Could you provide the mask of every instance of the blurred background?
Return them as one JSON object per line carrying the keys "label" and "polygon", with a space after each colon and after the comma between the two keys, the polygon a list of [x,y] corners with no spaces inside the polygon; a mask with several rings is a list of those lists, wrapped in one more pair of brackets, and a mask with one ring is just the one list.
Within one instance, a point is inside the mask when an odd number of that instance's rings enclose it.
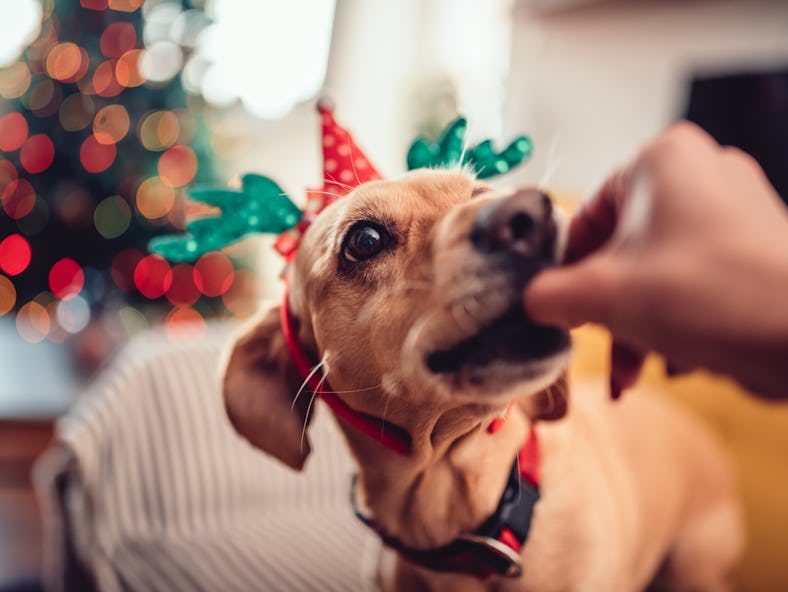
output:
{"label": "blurred background", "polygon": [[[535,146],[533,159],[498,182],[544,184],[570,208],[614,167],[670,122],[685,117],[698,122],[723,143],[738,145],[758,158],[783,198],[788,198],[788,3],[778,0],[398,0],[0,0],[0,498],[0,588],[34,580],[40,561],[37,509],[29,490],[29,464],[50,438],[53,418],[66,411],[90,379],[131,336],[156,325],[173,341],[206,338],[210,321],[250,316],[260,298],[278,294],[281,261],[271,249],[272,237],[259,237],[188,264],[171,265],[145,251],[150,237],[183,229],[185,219],[207,212],[185,198],[190,187],[235,184],[243,172],[272,176],[296,200],[323,179],[315,99],[330,96],[341,120],[384,176],[404,173],[406,149],[417,134],[435,134],[458,113],[469,118],[469,142],[489,137],[500,144],[524,132]],[[788,572],[778,551],[788,543],[788,505],[782,496],[761,504],[772,479],[788,480],[788,419],[783,408],[760,408],[717,379],[697,375],[679,384],[683,400],[710,419],[731,446],[742,472],[755,541],[740,578],[741,589],[786,589]],[[579,335],[577,374],[604,373],[605,335],[589,330]],[[662,371],[646,373],[658,382]]]}

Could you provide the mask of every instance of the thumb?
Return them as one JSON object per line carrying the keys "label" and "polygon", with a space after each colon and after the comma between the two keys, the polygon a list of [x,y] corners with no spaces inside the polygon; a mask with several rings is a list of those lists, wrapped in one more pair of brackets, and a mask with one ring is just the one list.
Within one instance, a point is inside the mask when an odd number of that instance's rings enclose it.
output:
{"label": "thumb", "polygon": [[615,266],[609,261],[610,255],[598,253],[575,264],[548,269],[535,276],[526,288],[524,296],[525,312],[535,321],[542,324],[573,328],[588,322],[607,324],[609,313],[614,305],[613,298],[616,294],[614,273]]}

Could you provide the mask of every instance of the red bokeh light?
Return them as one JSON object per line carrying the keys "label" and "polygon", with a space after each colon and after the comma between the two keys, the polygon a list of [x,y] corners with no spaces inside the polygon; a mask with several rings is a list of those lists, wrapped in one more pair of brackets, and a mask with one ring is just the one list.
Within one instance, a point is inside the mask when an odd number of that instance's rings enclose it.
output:
{"label": "red bokeh light", "polygon": [[30,137],[23,145],[20,154],[20,162],[27,172],[31,174],[36,174],[44,171],[53,163],[55,152],[54,144],[46,134],[37,134]]}
{"label": "red bokeh light", "polygon": [[172,269],[166,260],[159,256],[155,255],[149,255],[142,258],[137,265],[134,272],[134,283],[137,289],[146,297],[152,299],[158,298],[162,296],[170,289],[173,279]]}
{"label": "red bokeh light", "polygon": [[93,76],[93,87],[96,94],[105,97],[112,97],[118,95],[124,88],[117,79],[115,71],[117,60],[107,60],[99,65],[96,69]]}
{"label": "red bokeh light", "polygon": [[20,274],[29,266],[31,259],[32,252],[29,244],[25,238],[19,234],[12,234],[4,239],[0,244],[0,269],[8,275],[13,276]]}
{"label": "red bokeh light", "polygon": [[27,122],[21,113],[14,112],[6,115],[0,118],[0,150],[7,151],[13,151],[19,149],[24,143],[27,138],[29,130]]}
{"label": "red bokeh light", "polygon": [[81,291],[84,286],[84,273],[80,265],[74,260],[70,258],[63,258],[53,265],[49,274],[49,283],[50,289],[55,296],[63,300],[67,300],[74,297]]}
{"label": "red bokeh light", "polygon": [[102,144],[96,140],[95,135],[90,135],[82,144],[80,150],[80,161],[87,172],[94,173],[99,173],[105,170],[111,166],[115,159],[117,151],[114,144]]}
{"label": "red bokeh light", "polygon": [[82,8],[94,10],[105,10],[108,6],[107,0],[80,0],[80,4]]}
{"label": "red bokeh light", "polygon": [[165,151],[161,156],[158,163],[158,171],[163,183],[172,187],[179,187],[188,184],[195,176],[197,169],[197,159],[195,153],[189,146],[177,145]]}
{"label": "red bokeh light", "polygon": [[135,288],[134,279],[134,273],[137,265],[144,256],[138,249],[124,249],[114,257],[110,269],[111,276],[116,285],[123,291],[130,292]]}
{"label": "red bokeh light", "polygon": [[134,48],[137,40],[136,33],[134,26],[126,22],[116,22],[107,26],[104,30],[100,38],[100,48],[103,55],[109,58],[118,58],[127,51]]}
{"label": "red bokeh light", "polygon": [[175,306],[189,306],[195,303],[199,298],[201,294],[194,282],[193,275],[193,267],[188,264],[182,263],[174,266],[172,270],[173,276],[172,283],[166,294],[167,299]]}
{"label": "red bokeh light", "polygon": [[207,296],[212,297],[220,296],[228,291],[232,285],[234,280],[234,270],[233,265],[229,258],[220,252],[212,252],[204,255],[198,259],[194,266],[194,282],[201,293]]}
{"label": "red bokeh light", "polygon": [[3,209],[11,218],[16,219],[22,218],[31,212],[35,204],[35,192],[31,184],[26,179],[16,179],[9,182],[4,188],[0,197]]}

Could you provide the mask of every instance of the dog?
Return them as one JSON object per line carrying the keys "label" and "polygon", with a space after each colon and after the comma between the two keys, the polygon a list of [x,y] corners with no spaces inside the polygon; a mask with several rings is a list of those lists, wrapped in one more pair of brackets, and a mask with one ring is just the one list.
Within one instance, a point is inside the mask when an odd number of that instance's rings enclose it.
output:
{"label": "dog", "polygon": [[[307,230],[288,274],[286,304],[264,312],[242,332],[230,351],[223,380],[225,407],[235,429],[253,444],[293,468],[301,470],[310,450],[306,431],[310,398],[294,362],[292,341],[319,365],[320,385],[329,382],[335,402],[365,426],[370,424],[406,443],[406,450],[393,450],[348,419],[338,421],[360,470],[353,488],[357,514],[397,551],[379,579],[385,590],[636,591],[652,586],[671,590],[726,591],[744,540],[733,478],[724,456],[704,427],[658,397],[636,391],[613,403],[601,387],[585,387],[569,400],[566,374],[571,342],[564,330],[533,324],[522,311],[522,293],[531,276],[560,260],[565,226],[546,193],[533,189],[499,192],[463,171],[419,170],[396,180],[366,182],[322,212]],[[523,541],[500,543],[511,522],[527,533]],[[502,524],[500,532],[479,534],[493,516]],[[535,461],[530,474],[516,476],[516,465]]]}

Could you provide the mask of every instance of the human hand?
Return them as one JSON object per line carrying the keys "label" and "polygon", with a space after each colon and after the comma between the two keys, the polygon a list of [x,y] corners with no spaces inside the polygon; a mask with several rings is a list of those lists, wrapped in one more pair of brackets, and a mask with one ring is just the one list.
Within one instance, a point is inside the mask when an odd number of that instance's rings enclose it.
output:
{"label": "human hand", "polygon": [[525,292],[525,307],[534,321],[571,328],[589,321],[606,325],[614,336],[611,388],[614,396],[636,380],[645,353],[654,350],[665,355],[670,370],[687,371],[701,367],[732,375],[748,388],[767,397],[788,396],[788,212],[755,160],[737,149],[719,146],[709,135],[690,123],[679,123],[660,135],[630,164],[614,173],[579,210],[570,224],[565,265],[545,271],[535,277]]}

